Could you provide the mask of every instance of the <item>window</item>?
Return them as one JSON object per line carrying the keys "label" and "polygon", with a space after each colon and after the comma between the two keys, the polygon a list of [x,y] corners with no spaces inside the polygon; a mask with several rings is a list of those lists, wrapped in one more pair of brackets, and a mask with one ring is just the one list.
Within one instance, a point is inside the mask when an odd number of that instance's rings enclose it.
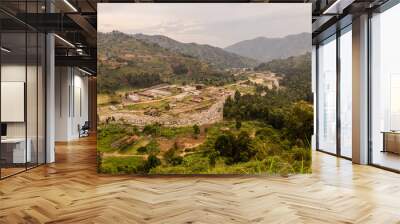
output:
{"label": "window", "polygon": [[352,37],[351,26],[349,26],[341,31],[340,42],[340,102],[340,148],[341,156],[352,158]]}
{"label": "window", "polygon": [[[4,178],[11,175],[18,173],[45,163],[45,70],[45,35],[32,28],[32,30],[25,24],[6,14],[0,13],[0,45],[1,49],[0,66],[0,89],[1,95],[0,99],[1,125],[0,164],[0,178]],[[26,3],[19,2],[19,13],[34,13],[39,12],[41,3],[40,1]],[[9,4],[13,5],[13,1],[9,3],[5,5]],[[1,2],[0,6],[5,6]]]}
{"label": "window", "polygon": [[336,108],[336,71],[336,37],[335,35],[319,45],[318,52],[318,122],[317,120],[318,128],[318,149],[324,151],[332,153],[336,153]]}
{"label": "window", "polygon": [[400,43],[399,44],[400,34],[398,31],[398,21],[400,21],[400,5],[397,5],[381,13],[374,15],[371,19],[371,57],[372,61],[371,84],[371,109],[370,113],[371,125],[371,138],[372,142],[371,157],[373,164],[397,170],[400,170],[400,105],[399,101],[400,97],[400,65],[399,61]]}

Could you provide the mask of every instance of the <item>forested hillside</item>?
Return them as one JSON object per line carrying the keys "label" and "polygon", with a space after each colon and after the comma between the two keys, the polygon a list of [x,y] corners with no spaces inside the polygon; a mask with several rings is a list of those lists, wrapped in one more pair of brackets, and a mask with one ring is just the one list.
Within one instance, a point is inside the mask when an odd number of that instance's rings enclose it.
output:
{"label": "forested hillside", "polygon": [[311,33],[298,33],[300,34],[291,35],[281,38],[276,38],[258,37],[253,39],[241,41],[225,48],[225,50],[242,56],[255,59],[261,62],[267,62],[276,59],[284,59],[292,56],[296,56],[304,54],[310,51],[311,43]]}
{"label": "forested hillside", "polygon": [[[233,98],[228,98],[224,107],[224,118],[239,120],[259,120],[271,125],[274,129],[279,130],[279,135],[285,137],[282,139],[288,139],[291,144],[303,147],[309,144],[313,129],[313,114],[311,84],[311,62],[310,53],[301,56],[285,59],[272,61],[259,66],[256,70],[268,70],[283,75],[282,88],[269,89],[261,86],[256,87],[257,94],[247,94],[241,95],[238,91]],[[298,145],[299,141],[302,144]]]}
{"label": "forested hillside", "polygon": [[251,68],[255,66],[259,63],[256,59],[253,59],[237,55],[237,54],[226,51],[220,48],[204,44],[192,43],[184,43],[177,41],[165,36],[159,35],[155,35],[135,34],[134,37],[145,42],[150,43],[156,44],[163,48],[167,49],[171,51],[194,57],[213,66],[214,67],[219,69],[236,68]]}
{"label": "forested hillside", "polygon": [[119,89],[129,88],[133,87],[140,88],[147,87],[162,83],[189,83],[193,82],[207,84],[220,85],[225,83],[234,81],[234,77],[229,73],[220,71],[205,63],[193,57],[176,52],[170,51],[155,44],[147,43],[137,39],[130,35],[119,32],[112,32],[110,33],[98,33],[98,91],[102,93],[111,93]]}
{"label": "forested hillside", "polygon": [[269,61],[271,62],[263,63],[253,69],[256,71],[270,71],[279,74],[283,75],[283,79],[281,84],[286,87],[285,93],[293,100],[300,100],[300,99],[312,102],[311,83],[311,56],[310,52],[300,56],[290,57],[286,59],[280,59]]}

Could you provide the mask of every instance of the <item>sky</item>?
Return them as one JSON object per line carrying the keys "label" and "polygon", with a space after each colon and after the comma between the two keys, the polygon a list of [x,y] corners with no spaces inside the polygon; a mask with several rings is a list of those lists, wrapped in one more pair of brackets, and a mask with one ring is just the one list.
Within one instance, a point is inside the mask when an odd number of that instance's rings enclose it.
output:
{"label": "sky", "polygon": [[181,42],[188,43],[194,42],[200,44],[207,44],[223,48],[243,40],[247,40],[262,36],[262,37],[275,38],[305,32],[311,33],[311,4],[295,3],[286,4],[268,3],[196,3],[189,4],[175,3],[98,3],[98,30],[102,32],[109,32],[116,30],[130,34],[141,33],[149,35],[164,35]]}

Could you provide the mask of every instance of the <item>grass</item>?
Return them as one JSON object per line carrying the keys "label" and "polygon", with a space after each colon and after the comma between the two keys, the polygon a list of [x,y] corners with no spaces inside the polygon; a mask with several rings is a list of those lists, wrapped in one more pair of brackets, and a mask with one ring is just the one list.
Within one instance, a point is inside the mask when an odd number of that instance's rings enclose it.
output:
{"label": "grass", "polygon": [[204,157],[199,154],[194,154],[196,155],[191,155],[184,158],[184,162],[182,165],[174,166],[165,165],[159,166],[150,170],[150,173],[155,174],[242,174],[275,175],[277,174],[282,175],[286,175],[298,173],[311,173],[309,172],[300,171],[294,169],[292,165],[278,157],[270,157],[266,159],[262,160],[254,160],[247,162],[242,163],[238,163],[231,165],[226,165],[223,159],[219,159],[216,164],[215,167],[211,167],[208,163],[207,157]]}
{"label": "grass", "polygon": [[125,109],[132,110],[139,110],[150,109],[154,109],[165,110],[165,109],[168,104],[169,103],[165,100],[161,100],[159,101],[147,103],[137,103],[124,106]]}
{"label": "grass", "polygon": [[[148,144],[151,139],[146,135],[142,133],[133,133],[133,127],[129,125],[116,124],[112,124],[104,125],[104,124],[99,126],[97,148],[99,152],[115,152],[117,151],[122,154],[138,154],[137,149]],[[189,126],[185,127],[169,127],[161,126],[158,133],[159,133],[156,137],[163,137],[168,139],[172,139],[180,137],[187,137],[193,135],[193,127]],[[118,148],[111,147],[112,143],[116,142],[117,140],[121,139],[126,136],[130,136],[135,135],[139,135],[139,139],[135,142],[130,145]]]}
{"label": "grass", "polygon": [[151,141],[145,137],[142,137],[134,143],[132,145],[125,149],[121,151],[120,149],[120,153],[123,154],[132,154],[130,155],[140,154],[137,151],[138,148],[145,146]]}
{"label": "grass", "polygon": [[246,85],[248,86],[238,85],[231,85],[227,87],[229,88],[228,89],[235,91],[237,90],[242,94],[255,94],[256,91],[254,86],[250,86]]}
{"label": "grass", "polygon": [[117,94],[98,94],[97,97],[97,104],[100,106],[108,105],[113,104],[117,104],[121,103],[121,97]]}
{"label": "grass", "polygon": [[100,172],[105,173],[113,174],[132,173],[138,173],[142,172],[142,171],[145,161],[143,158],[139,157],[109,157],[102,159],[102,163],[100,167]]}
{"label": "grass", "polygon": [[[235,121],[224,121],[207,127],[206,138],[205,142],[201,145],[193,149],[190,154],[185,155],[182,163],[178,165],[172,165],[163,161],[161,165],[151,169],[149,173],[158,174],[253,174],[286,175],[298,173],[311,173],[311,150],[306,148],[287,146],[283,146],[285,143],[279,140],[280,136],[279,132],[261,122],[253,121],[243,121],[240,129],[236,129]],[[101,172],[116,174],[119,173],[142,173],[141,167],[144,161],[142,157],[131,157],[126,155],[138,154],[137,149],[148,144],[152,138],[156,139],[160,137],[171,139],[176,139],[193,135],[193,127],[189,126],[185,127],[168,127],[160,126],[158,134],[152,137],[139,132],[140,139],[128,147],[124,150],[116,149],[110,149],[110,144],[115,141],[127,135],[133,135],[128,131],[133,128],[128,125],[108,125],[106,129],[100,129],[98,147],[100,152],[106,152],[120,150],[120,153],[125,155],[120,157],[105,157],[100,167]],[[249,161],[237,163],[229,165],[225,163],[226,158],[218,156],[214,167],[210,165],[208,156],[210,152],[214,150],[214,145],[218,136],[222,134],[225,130],[228,130],[236,135],[243,131],[248,132],[253,139],[253,143],[261,143],[255,146],[257,151],[261,153],[260,156],[256,156]],[[259,130],[271,130],[263,133],[263,139],[254,134]]]}
{"label": "grass", "polygon": [[103,124],[98,126],[97,151],[102,152],[112,152],[120,149],[118,149],[111,147],[111,144],[120,139],[128,135],[132,135],[131,130],[132,132],[132,127],[124,125],[116,124],[111,124],[105,125]]}
{"label": "grass", "polygon": [[100,137],[98,141],[97,142],[97,150],[100,152],[112,152],[118,150],[111,147],[111,144],[117,140],[117,139],[121,139],[123,137],[127,135],[123,133],[117,133],[119,134],[108,135]]}
{"label": "grass", "polygon": [[163,137],[170,139],[178,137],[184,137],[193,134],[193,127],[189,126],[185,127],[161,127],[160,130],[160,136]]}

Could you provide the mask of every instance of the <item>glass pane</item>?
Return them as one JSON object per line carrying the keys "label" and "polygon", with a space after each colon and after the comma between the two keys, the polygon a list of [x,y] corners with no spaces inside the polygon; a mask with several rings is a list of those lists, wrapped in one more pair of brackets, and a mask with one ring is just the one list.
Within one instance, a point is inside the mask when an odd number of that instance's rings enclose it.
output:
{"label": "glass pane", "polygon": [[1,33],[1,40],[2,48],[7,50],[1,50],[2,57],[1,57],[1,119],[2,127],[1,154],[2,177],[8,176],[25,170],[26,162],[31,160],[31,151],[26,149],[27,146],[26,141],[25,97],[26,85],[26,76],[27,72],[26,61],[26,34],[21,32],[22,33]]}
{"label": "glass pane", "polygon": [[351,26],[350,30],[340,36],[340,70],[341,68],[340,77],[340,110],[341,132],[341,155],[350,158],[352,157],[352,37]]}
{"label": "glass pane", "polygon": [[336,44],[335,35],[331,38],[325,43],[319,46],[318,51],[318,90],[318,119],[318,148],[321,150],[332,153],[336,153]]}
{"label": "glass pane", "polygon": [[37,105],[38,101],[38,91],[37,93],[38,87],[37,88],[38,80],[38,55],[37,57],[38,51],[37,47],[38,45],[38,36],[36,32],[27,33],[27,47],[28,51],[27,60],[27,83],[26,81],[27,91],[26,97],[27,105],[27,141],[28,145],[27,149],[31,152],[27,154],[31,157],[28,161],[28,168],[33,167],[37,165],[38,155],[38,142],[37,144],[38,120],[37,118],[38,114],[38,109]]}
{"label": "glass pane", "polygon": [[39,40],[38,45],[38,97],[38,151],[38,163],[41,164],[45,163],[45,56],[46,58],[45,49],[45,35],[40,33],[38,36]]}
{"label": "glass pane", "polygon": [[399,108],[400,84],[400,64],[398,59],[398,55],[400,51],[400,43],[399,45],[400,34],[398,31],[398,22],[400,19],[400,5],[397,5],[392,8],[380,14],[375,15],[372,19],[372,57],[371,106],[372,110],[371,114],[372,126],[372,163],[393,169],[400,170],[400,112]]}

